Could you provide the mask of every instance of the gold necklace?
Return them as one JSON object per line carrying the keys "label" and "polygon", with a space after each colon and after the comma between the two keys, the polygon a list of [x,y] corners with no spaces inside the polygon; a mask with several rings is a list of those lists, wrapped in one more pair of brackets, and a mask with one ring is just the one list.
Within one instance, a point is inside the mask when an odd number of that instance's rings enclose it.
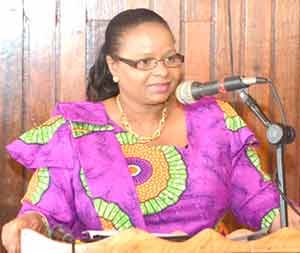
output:
{"label": "gold necklace", "polygon": [[119,110],[121,114],[121,122],[125,130],[134,135],[137,139],[138,143],[147,143],[152,141],[160,137],[162,129],[164,127],[167,116],[167,100],[165,103],[164,107],[162,111],[162,115],[157,129],[155,130],[151,136],[142,136],[135,132],[132,128],[124,111],[121,105],[120,101],[120,97],[121,96],[117,95],[116,100],[117,105]]}

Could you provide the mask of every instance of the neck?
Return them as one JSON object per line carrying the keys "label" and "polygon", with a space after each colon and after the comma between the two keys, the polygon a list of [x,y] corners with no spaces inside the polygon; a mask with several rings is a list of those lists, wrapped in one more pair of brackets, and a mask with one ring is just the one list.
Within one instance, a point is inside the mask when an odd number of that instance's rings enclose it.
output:
{"label": "neck", "polygon": [[[120,96],[119,99],[122,108],[127,117],[131,124],[132,123],[136,123],[141,124],[139,123],[148,124],[146,123],[152,124],[159,121],[161,118],[163,109],[167,106],[165,102],[158,104],[152,105],[154,104],[139,104],[129,99]],[[172,106],[174,98],[170,98],[168,102],[168,111],[171,106]]]}
{"label": "neck", "polygon": [[[164,102],[163,104],[159,104],[156,106],[151,105],[152,110],[150,111],[148,106],[144,106],[137,110],[130,110],[127,105],[127,111],[131,111],[131,115],[135,115],[136,121],[129,118],[124,109],[124,104],[121,104],[120,96],[116,96],[116,103],[120,113],[120,121],[124,128],[126,130],[131,133],[137,137],[138,142],[143,143],[150,142],[160,137],[162,131],[165,125],[165,122],[167,118],[168,105],[168,101]],[[150,120],[151,117],[155,120]],[[154,128],[154,124],[156,127]]]}

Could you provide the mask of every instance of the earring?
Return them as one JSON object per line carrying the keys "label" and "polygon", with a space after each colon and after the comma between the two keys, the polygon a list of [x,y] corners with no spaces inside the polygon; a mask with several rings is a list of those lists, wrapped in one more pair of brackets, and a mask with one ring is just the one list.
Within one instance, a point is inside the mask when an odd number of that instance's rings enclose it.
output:
{"label": "earring", "polygon": [[117,76],[113,76],[113,80],[116,84],[117,83],[119,82],[119,78]]}

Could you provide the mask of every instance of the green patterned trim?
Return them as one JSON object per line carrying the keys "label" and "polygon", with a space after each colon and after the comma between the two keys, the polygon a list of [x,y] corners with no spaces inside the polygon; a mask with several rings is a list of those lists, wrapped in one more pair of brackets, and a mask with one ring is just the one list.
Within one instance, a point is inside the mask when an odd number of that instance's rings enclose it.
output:
{"label": "green patterned trim", "polygon": [[86,177],[85,177],[83,169],[81,167],[80,174],[80,180],[82,185],[85,190],[85,191],[88,196],[93,202],[94,207],[99,217],[111,222],[116,230],[124,230],[133,227],[133,225],[131,221],[129,216],[123,211],[121,209],[117,204],[110,202],[108,202],[100,198],[93,198],[90,190],[87,183]]}
{"label": "green patterned trim", "polygon": [[34,128],[26,132],[22,135],[19,138],[23,141],[28,144],[47,144],[51,139],[60,126],[62,126],[65,122],[64,118],[60,116],[58,116],[50,119],[40,126],[36,128]]}
{"label": "green patterned trim", "polygon": [[100,198],[97,198],[93,200],[93,202],[94,206],[99,216],[112,223],[115,229],[120,230],[124,230],[133,227],[133,226],[128,215],[123,211],[120,208],[117,204],[108,202]]}
{"label": "green patterned trim", "polygon": [[245,122],[244,122],[240,116],[228,117],[225,112],[224,116],[225,118],[226,127],[232,131],[237,131],[242,128],[246,126]]}
{"label": "green patterned trim", "polygon": [[116,133],[116,137],[120,144],[123,145],[132,144],[136,144],[138,141],[137,137],[134,135],[127,132],[121,132],[117,134]]}
{"label": "green patterned trim", "polygon": [[[33,204],[37,204],[41,199],[44,193],[45,193],[49,186],[50,182],[50,176],[48,168],[41,168],[34,172],[38,174],[34,175],[35,179],[37,180],[37,184],[35,186],[31,186],[33,187],[28,194],[28,200]],[[25,194],[25,198],[27,197]]]}
{"label": "green patterned trim", "polygon": [[275,218],[279,213],[279,208],[275,208],[273,209],[266,214],[262,219],[261,224],[261,229],[266,228],[270,228]]}
{"label": "green patterned trim", "polygon": [[109,125],[97,125],[85,123],[75,122],[71,122],[71,125],[72,133],[75,138],[83,136],[89,134],[93,132],[104,131],[110,131],[114,129],[113,126]]}
{"label": "green patterned trim", "polygon": [[233,131],[237,131],[242,128],[246,126],[246,125],[242,118],[241,118],[230,104],[221,100],[218,100],[216,101],[218,105],[223,112],[224,114],[224,118],[226,126],[229,130]]}
{"label": "green patterned trim", "polygon": [[262,176],[265,182],[266,181],[270,181],[271,179],[269,175],[268,175],[262,170],[259,155],[258,157],[257,153],[254,148],[250,147],[249,146],[246,150],[246,152],[247,156],[252,164],[256,169]]}
{"label": "green patterned trim", "polygon": [[80,180],[82,185],[85,190],[86,193],[89,198],[92,198],[92,195],[90,190],[89,189],[86,178],[84,174],[84,172],[82,168],[81,167],[80,174]]}

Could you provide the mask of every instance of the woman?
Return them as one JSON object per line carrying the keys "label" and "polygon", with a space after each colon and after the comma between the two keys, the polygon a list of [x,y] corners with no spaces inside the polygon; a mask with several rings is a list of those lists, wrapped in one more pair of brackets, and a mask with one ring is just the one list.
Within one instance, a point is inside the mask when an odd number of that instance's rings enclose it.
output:
{"label": "woman", "polygon": [[41,126],[24,134],[7,148],[11,156],[28,168],[35,170],[27,192],[22,201],[23,205],[17,218],[4,226],[2,235],[4,244],[10,253],[17,249],[20,229],[26,227],[45,233],[59,225],[75,237],[79,237],[82,231],[90,229],[102,230],[109,229],[121,230],[136,226],[150,232],[170,233],[180,231],[192,235],[208,227],[215,227],[222,218],[228,209],[232,209],[239,221],[256,229],[263,227],[270,227],[278,211],[278,192],[268,177],[261,172],[259,160],[252,146],[256,144],[255,138],[235,111],[226,103],[210,98],[204,98],[196,104],[185,106],[179,104],[174,95],[175,90],[182,78],[182,64],[185,58],[176,51],[174,38],[166,21],[153,11],[145,9],[136,9],[122,12],[112,19],[106,30],[105,42],[90,73],[87,95],[92,102],[70,103],[61,103],[57,105],[53,118]]}

